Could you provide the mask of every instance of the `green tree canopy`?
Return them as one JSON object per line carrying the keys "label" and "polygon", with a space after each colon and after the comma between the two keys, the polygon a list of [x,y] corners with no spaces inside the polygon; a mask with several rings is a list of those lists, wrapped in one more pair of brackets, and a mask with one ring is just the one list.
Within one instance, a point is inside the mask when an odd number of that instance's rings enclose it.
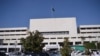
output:
{"label": "green tree canopy", "polygon": [[92,43],[87,43],[84,45],[86,49],[96,49],[96,47],[95,42],[90,42]]}
{"label": "green tree canopy", "polygon": [[65,38],[63,44],[64,44],[61,49],[61,52],[62,56],[69,56],[70,49],[69,45],[68,41],[69,43],[68,38]]}
{"label": "green tree canopy", "polygon": [[100,49],[100,42],[97,43],[97,48]]}
{"label": "green tree canopy", "polygon": [[86,49],[85,52],[86,55],[90,55],[90,53],[89,49],[96,49],[96,47],[95,42],[88,42],[90,43],[85,43],[84,45]]}
{"label": "green tree canopy", "polygon": [[36,30],[35,32],[29,32],[29,36],[28,36],[25,38],[21,38],[21,42],[24,50],[26,51],[37,52],[41,52],[43,47],[42,43],[44,38],[40,32]]}

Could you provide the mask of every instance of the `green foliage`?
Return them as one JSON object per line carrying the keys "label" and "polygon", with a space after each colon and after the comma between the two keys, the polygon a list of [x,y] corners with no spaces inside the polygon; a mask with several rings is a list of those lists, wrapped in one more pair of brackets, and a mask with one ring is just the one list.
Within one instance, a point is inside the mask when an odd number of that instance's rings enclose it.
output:
{"label": "green foliage", "polygon": [[44,38],[43,37],[40,32],[36,31],[34,33],[30,32],[29,33],[30,35],[24,39],[23,37],[21,40],[21,42],[25,51],[37,52],[41,52],[43,47],[42,43]]}
{"label": "green foliage", "polygon": [[86,55],[90,55],[89,49],[96,49],[96,47],[95,42],[91,42],[89,43],[85,43],[84,45],[86,49],[85,52]]}
{"label": "green foliage", "polygon": [[70,48],[68,42],[68,38],[64,39],[63,45],[64,44],[61,49],[61,52],[62,56],[69,56],[70,50]]}
{"label": "green foliage", "polygon": [[86,49],[85,52],[86,55],[90,55],[90,53],[89,49]]}
{"label": "green foliage", "polygon": [[90,42],[92,43],[88,43],[84,44],[85,48],[88,49],[96,49],[96,47],[95,42]]}
{"label": "green foliage", "polygon": [[85,53],[86,51],[86,54],[90,54],[89,51],[89,49],[100,49],[100,41],[99,44],[98,42],[96,47],[96,43],[96,42],[91,42],[89,43],[85,43],[84,45],[86,49]]}
{"label": "green foliage", "polygon": [[100,49],[100,42],[97,43],[97,48]]}

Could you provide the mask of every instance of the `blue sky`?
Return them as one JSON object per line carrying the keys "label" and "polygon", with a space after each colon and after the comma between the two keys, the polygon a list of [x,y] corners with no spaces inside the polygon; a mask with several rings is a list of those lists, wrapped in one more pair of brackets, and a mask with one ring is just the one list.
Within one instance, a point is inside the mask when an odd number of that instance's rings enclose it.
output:
{"label": "blue sky", "polygon": [[52,16],[51,8],[55,8],[54,17],[58,18],[61,17],[76,17],[77,19],[77,25],[83,25],[94,24],[94,25],[96,24],[100,24],[100,0],[0,0],[0,28],[11,27],[29,27],[29,19],[34,18],[32,19],[39,18],[51,18]]}

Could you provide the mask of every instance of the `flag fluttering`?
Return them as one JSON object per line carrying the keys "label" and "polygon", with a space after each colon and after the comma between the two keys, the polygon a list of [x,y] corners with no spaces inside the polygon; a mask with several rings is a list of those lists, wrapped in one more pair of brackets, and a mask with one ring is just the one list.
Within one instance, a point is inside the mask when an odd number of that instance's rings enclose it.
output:
{"label": "flag fluttering", "polygon": [[52,8],[52,11],[55,12],[55,10],[56,9]]}

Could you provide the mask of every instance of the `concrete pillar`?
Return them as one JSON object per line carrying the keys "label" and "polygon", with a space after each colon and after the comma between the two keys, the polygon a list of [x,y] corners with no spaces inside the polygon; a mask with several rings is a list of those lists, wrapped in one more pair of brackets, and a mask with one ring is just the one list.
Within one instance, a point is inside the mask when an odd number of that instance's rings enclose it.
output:
{"label": "concrete pillar", "polygon": [[75,41],[74,40],[73,45],[75,45]]}
{"label": "concrete pillar", "polygon": [[50,42],[48,42],[48,45],[50,45]]}
{"label": "concrete pillar", "polygon": [[9,48],[7,46],[7,51],[5,52],[9,52]]}
{"label": "concrete pillar", "polygon": [[58,51],[60,51],[60,45],[58,43]]}
{"label": "concrete pillar", "polygon": [[84,41],[82,39],[81,44],[84,45]]}
{"label": "concrete pillar", "polygon": [[9,41],[7,47],[7,52],[9,52],[10,40]]}
{"label": "concrete pillar", "polygon": [[59,45],[57,41],[56,44],[57,45]]}
{"label": "concrete pillar", "polygon": [[20,46],[19,51],[20,53],[22,48]]}

